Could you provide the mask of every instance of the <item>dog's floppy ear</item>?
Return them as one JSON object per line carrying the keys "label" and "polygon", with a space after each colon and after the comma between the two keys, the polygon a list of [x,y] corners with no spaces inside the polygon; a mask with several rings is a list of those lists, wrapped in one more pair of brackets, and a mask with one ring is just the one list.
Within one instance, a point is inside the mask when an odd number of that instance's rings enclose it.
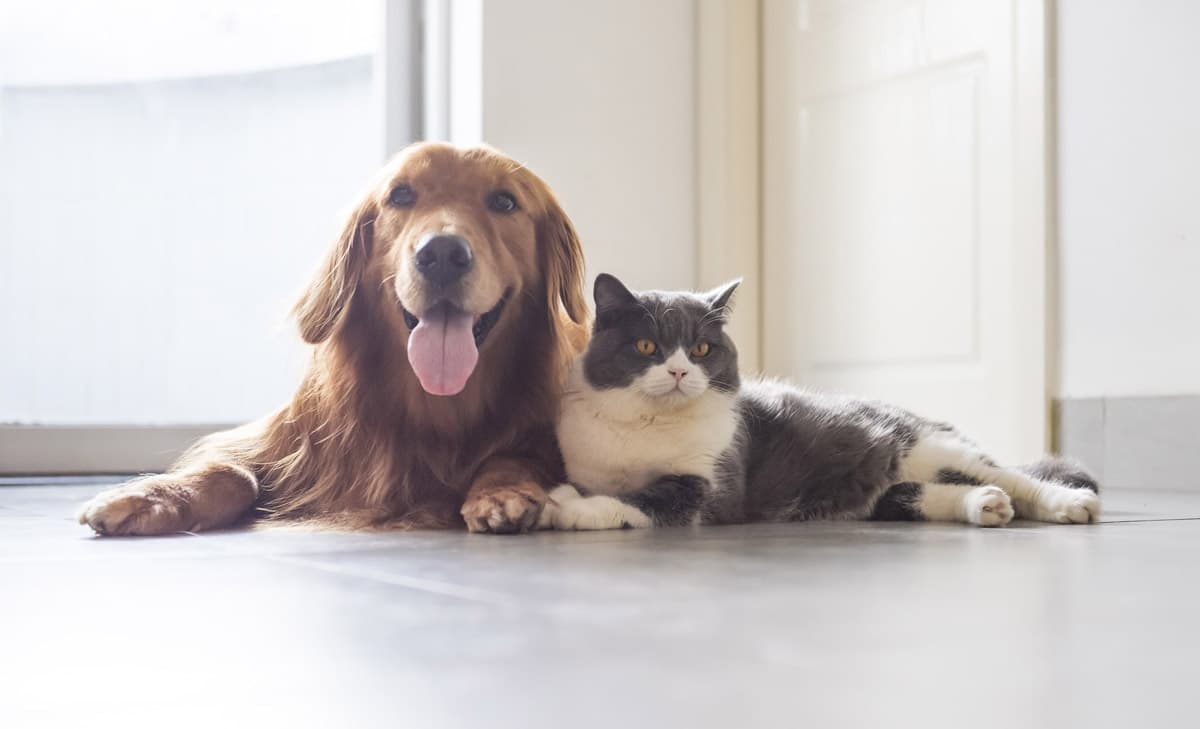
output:
{"label": "dog's floppy ear", "polygon": [[349,214],[338,239],[320,266],[313,280],[293,309],[303,339],[310,344],[316,344],[328,338],[341,320],[361,279],[370,248],[373,225],[378,212],[377,204],[369,193]]}
{"label": "dog's floppy ear", "polygon": [[546,212],[538,227],[538,245],[546,262],[546,275],[550,311],[556,311],[560,301],[570,319],[577,323],[586,322],[588,311],[583,290],[584,278],[584,258],[581,244],[575,229],[558,202],[547,189],[545,195]]}

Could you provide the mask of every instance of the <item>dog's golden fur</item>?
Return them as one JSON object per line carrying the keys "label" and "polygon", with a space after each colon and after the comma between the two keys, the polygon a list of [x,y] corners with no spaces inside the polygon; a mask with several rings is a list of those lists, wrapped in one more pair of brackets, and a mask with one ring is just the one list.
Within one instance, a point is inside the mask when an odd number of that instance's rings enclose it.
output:
{"label": "dog's golden fur", "polygon": [[[544,487],[562,475],[553,432],[561,381],[570,360],[584,345],[587,311],[582,289],[583,257],[574,229],[546,184],[519,164],[494,150],[422,143],[406,150],[385,167],[347,218],[344,229],[295,309],[302,337],[314,347],[310,366],[291,403],[260,421],[201,440],[168,473],[137,480],[97,496],[81,513],[81,520],[102,534],[154,534],[225,527],[248,515],[254,506],[277,520],[313,520],[356,528],[368,526],[441,527],[465,524],[474,531],[518,531],[531,527],[545,501]],[[405,355],[409,333],[402,310],[423,311],[430,293],[412,267],[412,255],[421,236],[442,230],[470,240],[475,258],[459,304],[478,316],[509,295],[498,322],[480,347],[478,364],[462,393],[448,398],[429,395],[421,387]],[[519,210],[506,216],[489,209],[486,200],[497,189],[514,195]],[[416,191],[419,203],[407,208],[389,204],[389,193],[402,182]]]}

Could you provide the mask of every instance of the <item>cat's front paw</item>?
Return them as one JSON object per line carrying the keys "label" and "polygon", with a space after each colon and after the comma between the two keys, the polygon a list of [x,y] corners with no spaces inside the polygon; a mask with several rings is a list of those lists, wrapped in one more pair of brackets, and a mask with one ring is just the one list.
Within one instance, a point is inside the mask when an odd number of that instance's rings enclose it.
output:
{"label": "cat's front paw", "polygon": [[569,484],[563,484],[556,487],[549,492],[547,502],[539,517],[537,528],[541,530],[554,529],[554,516],[558,509],[569,501],[580,499],[582,496],[575,487]]}
{"label": "cat's front paw", "polygon": [[970,523],[982,526],[1002,526],[1008,524],[1014,516],[1014,510],[1009,495],[997,486],[987,485],[971,488],[964,498],[964,505],[966,521]]}
{"label": "cat's front paw", "polygon": [[567,498],[558,502],[550,512],[548,519],[553,528],[559,530],[601,530],[631,528],[642,528],[651,526],[651,520],[639,510],[614,498],[607,496],[580,497],[575,491],[575,498]]}

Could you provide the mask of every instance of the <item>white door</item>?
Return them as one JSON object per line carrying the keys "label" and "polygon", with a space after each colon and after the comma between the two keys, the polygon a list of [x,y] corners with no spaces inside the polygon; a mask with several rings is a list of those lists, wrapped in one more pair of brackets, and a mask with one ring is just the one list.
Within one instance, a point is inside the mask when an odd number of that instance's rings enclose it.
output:
{"label": "white door", "polygon": [[1043,3],[1011,0],[766,0],[764,7],[763,168],[763,353],[766,372],[787,375],[810,387],[883,399],[958,425],[1002,460],[1033,459],[1046,445],[1043,111]]}

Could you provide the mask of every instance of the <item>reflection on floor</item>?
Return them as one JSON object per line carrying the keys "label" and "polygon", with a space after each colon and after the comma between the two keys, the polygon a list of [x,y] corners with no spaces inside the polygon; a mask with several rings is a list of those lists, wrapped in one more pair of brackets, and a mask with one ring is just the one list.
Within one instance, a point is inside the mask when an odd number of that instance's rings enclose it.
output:
{"label": "reflection on floor", "polygon": [[953,726],[957,727],[1184,726],[1190,718],[1200,640],[1200,491],[1114,491],[1106,496],[1106,523],[1091,526],[1014,525],[1003,529],[921,524],[824,523],[497,537],[450,533],[340,534],[261,529],[152,539],[95,539],[72,519],[73,508],[104,485],[94,480],[0,487],[0,725],[328,727],[557,727]]}

